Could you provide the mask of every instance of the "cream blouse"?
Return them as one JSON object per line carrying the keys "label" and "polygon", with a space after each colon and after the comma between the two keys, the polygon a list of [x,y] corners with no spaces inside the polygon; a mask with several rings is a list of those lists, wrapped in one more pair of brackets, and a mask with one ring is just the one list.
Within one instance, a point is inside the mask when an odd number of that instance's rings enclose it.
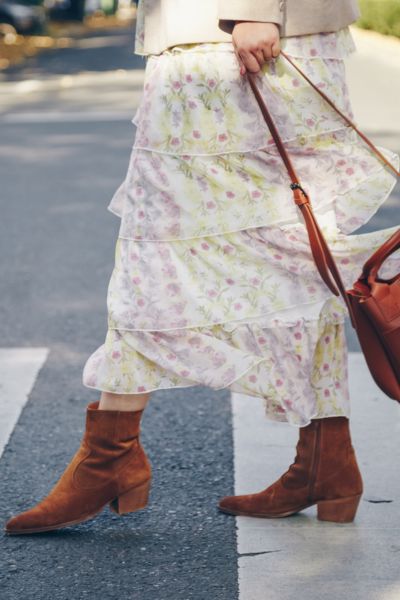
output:
{"label": "cream blouse", "polygon": [[233,24],[238,20],[273,22],[279,25],[281,38],[312,33],[336,31],[357,20],[361,14],[356,0],[148,0],[139,0],[137,18],[134,52],[139,55],[158,54],[167,48],[178,44],[220,41],[230,41]]}

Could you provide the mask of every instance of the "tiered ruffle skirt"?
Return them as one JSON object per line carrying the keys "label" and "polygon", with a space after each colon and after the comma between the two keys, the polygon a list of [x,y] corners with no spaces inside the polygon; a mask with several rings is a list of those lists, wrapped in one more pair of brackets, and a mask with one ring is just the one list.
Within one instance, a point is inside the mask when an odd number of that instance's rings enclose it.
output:
{"label": "tiered ruffle skirt", "polygon": [[[90,388],[124,394],[199,384],[265,398],[266,417],[299,426],[307,425],[311,418],[350,414],[347,374],[347,350],[344,332],[346,311],[343,301],[334,297],[321,280],[313,261],[302,217],[293,202],[288,176],[246,79],[239,75],[238,65],[230,42],[179,45],[147,60],[142,100],[133,121],[137,128],[126,177],[112,198],[108,208],[122,220],[115,250],[115,264],[108,288],[108,329],[105,341],[88,359],[83,370],[83,384]],[[363,262],[396,228],[359,235],[349,235],[370,218],[390,194],[396,178],[282,56],[265,64],[257,81],[308,195],[340,268],[345,285],[349,287],[358,276]],[[348,27],[335,33],[323,33],[282,39],[282,47],[349,117],[353,117],[346,84],[344,58],[356,49]],[[391,275],[400,265],[400,257],[395,255],[386,263],[383,275]],[[380,146],[388,160],[398,168],[399,156]]]}

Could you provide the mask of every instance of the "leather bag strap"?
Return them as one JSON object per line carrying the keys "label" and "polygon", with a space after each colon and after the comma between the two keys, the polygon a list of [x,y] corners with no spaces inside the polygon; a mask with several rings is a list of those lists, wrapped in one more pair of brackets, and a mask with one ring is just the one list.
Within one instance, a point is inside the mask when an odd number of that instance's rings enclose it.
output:
{"label": "leather bag strap", "polygon": [[393,253],[400,249],[400,228],[381,246],[376,250],[364,264],[362,274],[359,280],[364,280],[370,287],[376,279],[380,268],[384,261]]}
{"label": "leather bag strap", "polygon": [[394,166],[390,163],[376,147],[368,137],[358,129],[356,125],[351,121],[349,117],[342,112],[326,94],[315,85],[303,71],[294,62],[285,52],[281,51],[281,53],[285,58],[302,76],[324,99],[342,118],[346,121],[348,125],[354,129],[357,133],[370,147],[377,156],[398,176],[400,176],[400,172],[396,170]]}
{"label": "leather bag strap", "polygon": [[[351,305],[335,261],[313,212],[309,197],[300,183],[292,163],[273,120],[256,83],[256,74],[246,73],[251,88],[279,152],[288,172],[291,182],[290,186],[293,192],[294,201],[301,211],[304,219],[310,243],[312,255],[321,277],[330,290],[337,296],[342,295],[348,309],[352,325],[355,329],[355,322]],[[299,72],[310,84],[345,120],[367,143],[382,160],[388,166],[400,177],[400,174],[363,133],[359,131],[352,121],[338,109],[334,103],[321,91],[282,50],[281,53]]]}

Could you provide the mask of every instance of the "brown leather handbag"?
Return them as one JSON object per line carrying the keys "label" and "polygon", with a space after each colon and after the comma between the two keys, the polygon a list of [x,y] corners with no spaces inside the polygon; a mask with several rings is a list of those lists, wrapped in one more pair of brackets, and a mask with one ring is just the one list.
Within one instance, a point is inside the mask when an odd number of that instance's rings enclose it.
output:
{"label": "brown leather handbag", "polygon": [[[247,78],[290,177],[295,204],[299,207],[302,213],[309,238],[312,254],[318,270],[323,280],[333,294],[342,296],[347,306],[351,322],[356,332],[367,363],[374,380],[384,393],[391,398],[400,402],[400,273],[388,280],[381,279],[377,273],[385,260],[400,247],[400,228],[366,261],[358,278],[351,289],[345,290],[338,268],[313,212],[309,196],[300,183],[291,161],[256,83],[256,74],[247,73]],[[354,129],[376,154],[396,175],[400,174],[365,135],[353,123],[303,72],[282,50],[281,54],[289,62],[345,121]]]}

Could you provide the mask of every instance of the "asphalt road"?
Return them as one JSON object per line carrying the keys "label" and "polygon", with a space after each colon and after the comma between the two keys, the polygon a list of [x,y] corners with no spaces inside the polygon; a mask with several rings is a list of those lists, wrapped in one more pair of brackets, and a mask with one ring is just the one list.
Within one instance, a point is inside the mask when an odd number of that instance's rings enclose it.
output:
{"label": "asphalt road", "polygon": [[[77,448],[83,430],[85,405],[99,396],[81,385],[83,362],[104,340],[106,328],[106,291],[112,268],[119,220],[105,209],[126,171],[135,128],[124,118],[118,119],[119,105],[109,105],[107,110],[116,112],[115,119],[91,121],[1,123],[0,147],[1,215],[0,225],[1,347],[48,346],[51,352],[0,462],[1,501],[0,520],[31,506],[49,491]],[[233,491],[232,430],[229,392],[197,388],[155,392],[143,420],[143,442],[153,464],[154,476],[149,509],[120,518],[107,510],[95,520],[67,530],[23,538],[4,537],[0,539],[0,595],[3,600],[64,600],[88,598],[158,600],[217,599],[230,600],[237,597],[237,557],[234,519],[217,511],[217,498]],[[57,73],[135,68],[139,59],[131,54],[132,30],[109,32],[112,42],[107,51],[78,49],[42,54],[22,69],[14,69],[9,75],[10,81],[43,80]],[[41,106],[36,95],[26,97],[19,111]],[[68,110],[68,102],[57,96],[54,100],[56,110]],[[91,108],[96,111],[96,88],[90,94]],[[49,108],[49,95],[42,101]]]}
{"label": "asphalt road", "polygon": [[[106,329],[106,293],[114,258],[114,246],[120,222],[105,207],[125,175],[135,130],[127,118],[133,116],[144,60],[132,54],[133,30],[129,29],[92,34],[90,45],[77,40],[75,48],[44,53],[2,75],[0,86],[0,107],[7,118],[2,118],[0,144],[1,218],[0,223],[1,347],[48,346],[51,352],[0,462],[1,499],[0,517],[3,521],[14,513],[33,505],[48,492],[74,454],[83,431],[85,405],[99,396],[81,385],[82,367],[89,354],[103,342]],[[0,587],[2,600],[63,600],[87,598],[158,600],[236,600],[238,592],[235,520],[216,511],[218,497],[233,492],[232,426],[229,393],[199,387],[155,392],[143,419],[143,441],[155,470],[149,509],[121,518],[106,511],[94,521],[67,530],[23,538],[3,537],[0,541]],[[390,202],[362,231],[389,226],[395,222],[400,191],[398,185]],[[390,141],[392,149],[400,150],[399,135]],[[60,112],[69,115],[65,120],[48,117]],[[349,332],[350,350],[359,348]],[[382,144],[391,132],[381,132]]]}

